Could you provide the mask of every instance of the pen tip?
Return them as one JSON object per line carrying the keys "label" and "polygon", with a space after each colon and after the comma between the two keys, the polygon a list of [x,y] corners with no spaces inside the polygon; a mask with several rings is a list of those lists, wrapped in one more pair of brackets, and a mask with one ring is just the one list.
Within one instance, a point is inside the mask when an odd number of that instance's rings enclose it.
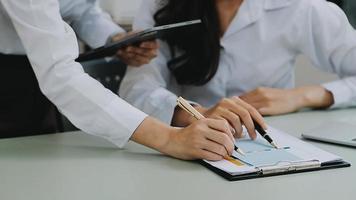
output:
{"label": "pen tip", "polygon": [[277,143],[271,142],[272,146],[277,149],[279,149],[279,147],[275,144]]}
{"label": "pen tip", "polygon": [[245,156],[245,154],[242,150],[238,148],[236,151],[242,155]]}

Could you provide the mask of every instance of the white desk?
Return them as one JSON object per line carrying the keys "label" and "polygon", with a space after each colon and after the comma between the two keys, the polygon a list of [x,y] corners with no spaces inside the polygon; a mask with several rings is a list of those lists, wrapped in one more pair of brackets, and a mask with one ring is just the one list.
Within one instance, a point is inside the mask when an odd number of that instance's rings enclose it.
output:
{"label": "white desk", "polygon": [[[229,182],[200,165],[193,162],[188,162],[166,157],[144,147],[133,143],[128,144],[125,150],[117,150],[109,143],[100,139],[78,132],[61,134],[0,140],[0,200],[58,200],[105,200],[109,199],[122,200],[141,200],[145,199],[152,200],[162,199],[169,200],[187,199],[204,200],[231,199],[237,200],[270,199],[312,199],[331,200],[356,199],[356,170],[355,166],[339,169],[281,176],[235,182]],[[303,131],[317,125],[323,121],[332,120],[350,121],[356,124],[356,109],[347,110],[299,113],[285,116],[268,118],[269,124],[297,136]],[[319,143],[313,143],[319,147],[339,155],[356,166],[356,149]]]}

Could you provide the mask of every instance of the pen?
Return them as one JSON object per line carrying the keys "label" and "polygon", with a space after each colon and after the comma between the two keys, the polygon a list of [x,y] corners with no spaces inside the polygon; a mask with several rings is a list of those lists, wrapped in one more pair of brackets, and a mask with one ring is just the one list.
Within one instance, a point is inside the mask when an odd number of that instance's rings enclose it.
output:
{"label": "pen", "polygon": [[261,126],[262,125],[258,124],[254,119],[253,121],[255,128],[260,135],[271,144],[274,148],[278,149],[278,147],[274,141],[273,140]]}
{"label": "pen", "polygon": [[[178,106],[191,115],[196,119],[199,120],[205,118],[204,116],[191,105],[183,98],[181,97],[180,96],[177,100],[177,102]],[[234,144],[234,150],[242,155],[245,155],[243,151]]]}

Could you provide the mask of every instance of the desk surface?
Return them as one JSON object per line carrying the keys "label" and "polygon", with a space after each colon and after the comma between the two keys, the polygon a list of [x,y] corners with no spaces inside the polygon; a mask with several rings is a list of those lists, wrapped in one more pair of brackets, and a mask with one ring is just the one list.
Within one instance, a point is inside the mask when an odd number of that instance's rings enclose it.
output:
{"label": "desk surface", "polygon": [[[229,182],[200,165],[193,162],[183,161],[167,157],[140,145],[130,142],[124,150],[117,150],[108,142],[80,132],[70,133],[0,140],[0,199],[5,200],[25,199],[30,200],[45,200],[68,199],[82,200],[115,199],[119,200],[130,199],[134,200],[151,199],[167,199],[171,200],[186,199],[208,200],[225,199],[290,199],[333,199],[356,199],[356,167],[289,175],[234,182]],[[300,136],[301,132],[312,128],[325,121],[337,120],[351,122],[356,124],[356,109],[348,110],[305,112],[283,116],[266,118],[269,124],[296,136]],[[356,166],[356,149],[313,142],[316,146],[339,155]]]}

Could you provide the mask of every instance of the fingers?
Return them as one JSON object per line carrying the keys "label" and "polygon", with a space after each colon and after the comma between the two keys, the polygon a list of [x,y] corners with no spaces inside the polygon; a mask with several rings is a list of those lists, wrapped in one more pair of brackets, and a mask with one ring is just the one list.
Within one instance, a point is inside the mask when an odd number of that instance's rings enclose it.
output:
{"label": "fingers", "polygon": [[[206,135],[205,135],[208,140],[212,141],[217,144],[219,144],[219,146],[224,148],[226,152],[227,153],[223,155],[231,155],[234,149],[234,143],[229,136],[224,133],[225,132],[213,131],[209,131],[211,132],[207,132]],[[204,146],[205,149],[208,147]],[[220,152],[222,151],[218,151],[216,153]],[[211,151],[214,152],[216,151]]]}
{"label": "fingers", "polygon": [[228,120],[229,124],[231,124],[231,125],[235,131],[234,136],[238,138],[242,138],[243,136],[243,130],[242,125],[240,119],[240,117],[234,113],[228,110],[223,110],[221,114],[224,119]]}
{"label": "fingers", "polygon": [[258,88],[254,90],[246,93],[240,96],[241,99],[249,103],[260,101],[262,99],[261,94],[261,90],[262,92],[263,88]]}
{"label": "fingers", "polygon": [[252,103],[251,106],[253,106],[262,116],[271,115],[272,115],[273,112],[271,112],[272,109],[268,102],[255,102],[257,103]]}
{"label": "fingers", "polygon": [[242,100],[251,104],[252,103],[258,102],[262,99],[260,97],[257,93],[251,92],[250,93],[246,93],[240,96],[239,98],[243,99]]}
{"label": "fingers", "polygon": [[232,151],[230,154],[225,147],[225,146],[222,145],[212,141],[208,140],[207,139],[204,143],[203,150],[205,150],[218,155],[222,157],[224,157],[228,156],[232,154]]}
{"label": "fingers", "polygon": [[256,138],[257,134],[256,135],[254,124],[249,112],[243,105],[239,104],[236,100],[232,99],[225,99],[223,104],[232,112],[239,116],[240,120],[241,121],[242,121],[246,128],[251,138],[254,139]]}
{"label": "fingers", "polygon": [[123,61],[127,64],[133,66],[140,66],[146,64],[148,64],[151,60],[157,56],[157,50],[159,47],[158,43],[155,41],[149,41],[147,42],[143,42],[138,46],[129,46],[125,48],[118,51],[117,56]]}
{"label": "fingers", "polygon": [[245,108],[241,107],[236,107],[235,110],[238,114],[239,115],[241,120],[246,128],[249,135],[252,139],[256,139],[257,136],[254,125],[252,118],[250,114]]}
{"label": "fingers", "polygon": [[254,108],[254,107],[240,99],[239,97],[234,97],[235,101],[239,104],[246,108],[247,110],[251,115],[254,120],[260,125],[261,125],[264,130],[267,130],[268,128],[265,122],[263,117],[262,116],[259,112],[259,111]]}
{"label": "fingers", "polygon": [[119,55],[127,54],[127,55],[131,54],[133,55],[137,55],[149,58],[151,59],[157,56],[157,50],[155,49],[147,49],[138,47],[130,46],[118,51]]}
{"label": "fingers", "polygon": [[197,153],[198,157],[197,155],[197,158],[202,159],[210,160],[211,161],[219,161],[223,159],[224,157],[215,153],[209,152],[211,151],[203,150],[198,150]]}
{"label": "fingers", "polygon": [[[220,144],[225,144],[227,143],[225,140],[227,135],[227,139],[228,137],[233,144],[235,140],[233,135],[231,131],[229,123],[228,124],[226,120],[216,120],[206,119],[209,127],[223,134],[223,136],[215,137],[215,135],[213,135],[217,133],[214,132],[214,134],[209,134],[208,137],[209,135],[208,139],[209,139],[216,142]],[[226,147],[230,153],[228,145]],[[233,150],[233,147],[232,148]]]}
{"label": "fingers", "polygon": [[260,87],[250,92],[244,94],[240,96],[241,99],[246,102],[250,104],[259,102],[263,102],[267,101],[271,99],[273,99],[274,93],[275,93],[275,89],[271,88]]}
{"label": "fingers", "polygon": [[146,42],[142,42],[140,45],[141,48],[150,49],[158,49],[159,47],[159,43],[156,41],[148,41]]}
{"label": "fingers", "polygon": [[284,112],[277,109],[273,107],[263,107],[259,109],[259,111],[262,115],[269,116],[284,114],[288,113],[289,112]]}
{"label": "fingers", "polygon": [[118,53],[118,57],[124,62],[129,65],[134,66],[140,66],[146,64],[147,64],[151,61],[152,57],[143,56],[141,55],[129,52],[120,50]]}
{"label": "fingers", "polygon": [[258,111],[260,110],[258,109],[265,107],[266,105],[266,103],[264,102],[256,102],[252,103],[248,103],[253,107]]}
{"label": "fingers", "polygon": [[[227,122],[223,120],[207,119],[203,119],[196,122],[187,128],[190,129],[189,133],[187,132],[185,141],[183,145],[188,145],[185,151],[190,148],[191,148],[190,152],[193,152],[193,157],[202,159],[213,160],[220,160],[227,156],[232,154],[233,150],[233,143],[231,139],[226,132],[230,132],[229,131],[229,127]],[[219,131],[224,130],[225,132]],[[180,135],[182,136],[186,134]]]}
{"label": "fingers", "polygon": [[126,52],[135,54],[140,55],[146,57],[156,57],[157,55],[157,49],[151,49],[138,47],[132,46],[130,46],[125,49]]}

